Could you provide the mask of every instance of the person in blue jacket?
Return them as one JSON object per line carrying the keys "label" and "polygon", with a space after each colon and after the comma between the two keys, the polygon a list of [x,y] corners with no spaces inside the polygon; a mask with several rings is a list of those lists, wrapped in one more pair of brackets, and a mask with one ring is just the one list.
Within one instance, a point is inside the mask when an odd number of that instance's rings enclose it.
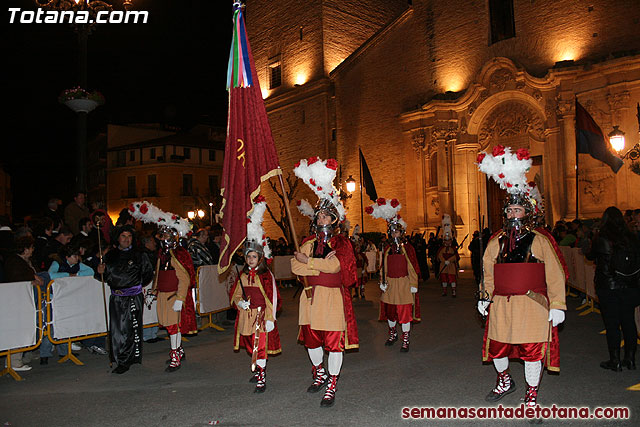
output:
{"label": "person in blue jacket", "polygon": [[57,261],[53,261],[48,271],[51,279],[53,280],[58,278],[80,276],[93,276],[94,272],[92,268],[80,262],[80,256],[79,249],[70,245],[66,245],[60,249],[59,258]]}

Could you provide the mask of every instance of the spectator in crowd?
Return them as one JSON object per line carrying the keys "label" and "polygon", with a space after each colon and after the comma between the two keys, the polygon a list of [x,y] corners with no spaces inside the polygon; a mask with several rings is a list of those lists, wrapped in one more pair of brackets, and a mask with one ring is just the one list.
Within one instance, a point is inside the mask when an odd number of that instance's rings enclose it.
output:
{"label": "spectator in crowd", "polygon": [[428,256],[431,260],[434,273],[436,276],[439,272],[439,266],[440,268],[439,261],[437,255],[439,250],[442,245],[441,239],[437,238],[434,233],[430,233],[429,238],[427,244],[427,250]]}
{"label": "spectator in crowd", "polygon": [[120,212],[118,218],[116,222],[116,227],[127,225],[131,226],[135,226],[135,219],[130,213],[128,208],[123,208]]}
{"label": "spectator in crowd", "polygon": [[[93,227],[89,234],[89,236],[95,244],[101,243],[102,249],[109,247],[111,242],[111,233],[113,226],[111,219],[104,210],[98,209],[93,212],[90,216]],[[101,235],[98,237],[98,232]]]}
{"label": "spectator in crowd", "polygon": [[89,238],[89,234],[93,228],[91,220],[89,217],[84,217],[78,222],[79,232],[74,235],[71,241],[71,244],[77,244],[78,241],[82,239]]}
{"label": "spectator in crowd", "polygon": [[54,224],[52,219],[48,217],[44,217],[38,222],[34,228],[35,237],[34,252],[32,259],[32,263],[38,272],[46,270],[47,262],[49,241],[52,237]]}
{"label": "spectator in crowd", "polygon": [[48,271],[51,279],[53,280],[64,277],[72,277],[93,276],[94,272],[90,267],[80,261],[80,252],[78,248],[71,245],[65,245],[60,248],[59,254],[58,252],[59,259],[52,262]]}
{"label": "spectator in crowd", "polygon": [[[475,280],[477,285],[481,284],[482,272],[482,256],[481,249],[480,234],[478,231],[474,231],[473,236],[468,248],[471,253],[471,258],[472,268]],[[486,240],[481,243],[486,247]]]}
{"label": "spectator in crowd", "polygon": [[[624,366],[630,369],[636,369],[637,330],[634,317],[635,309],[640,303],[640,241],[629,229],[620,210],[612,206],[606,209],[602,217],[598,235],[594,239],[590,259],[595,259],[596,264],[595,279],[596,291],[600,305],[600,309],[606,329],[606,335],[609,354],[609,360],[603,362],[599,365],[605,369],[610,369],[614,371],[621,371]],[[624,359],[620,360],[620,328],[622,328],[625,342],[625,352]]]}
{"label": "spectator in crowd", "polygon": [[79,227],[80,220],[85,217],[89,217],[89,211],[85,203],[86,201],[86,195],[82,190],[75,193],[73,202],[69,203],[65,209],[64,214],[64,222],[70,229],[73,234],[78,234],[80,230]]}
{"label": "spectator in crowd", "polygon": [[[31,258],[34,251],[34,239],[30,236],[24,236],[16,239],[16,253],[7,258],[5,265],[6,282],[18,282],[29,281],[35,286],[43,286],[43,280],[38,276],[31,262]],[[27,371],[33,368],[23,361],[23,352],[11,354],[11,367],[16,371]]]}
{"label": "spectator in crowd", "polygon": [[568,232],[567,228],[564,226],[559,226],[557,229],[557,241],[559,246],[566,246],[570,247],[574,246],[575,242],[576,242],[577,238],[576,236]]}
{"label": "spectator in crowd", "polygon": [[[75,244],[73,241],[69,244],[77,249],[80,255],[80,260],[94,271],[97,267],[100,262],[100,255],[97,249],[97,245],[92,242],[90,238],[83,238],[76,241]],[[103,254],[107,252],[103,252]]]}
{"label": "spectator in crowd", "polygon": [[639,239],[640,237],[640,209],[635,209],[633,215],[633,223],[634,227],[631,231],[635,231]]}
{"label": "spectator in crowd", "polygon": [[[81,260],[82,253],[86,251],[85,247],[81,245],[70,245],[63,246],[59,255],[60,259],[60,263],[53,261],[49,269],[49,275],[52,280],[63,277],[90,276],[94,276],[94,270]],[[104,348],[104,337],[93,337],[80,342],[87,348],[89,352],[100,355],[108,354]],[[86,238],[85,242],[91,243]]]}
{"label": "spectator in crowd", "polygon": [[45,248],[44,269],[48,270],[52,262],[61,251],[63,246],[65,246],[69,244],[73,236],[71,230],[65,226],[61,228],[59,232],[56,236],[49,240],[47,247]]}
{"label": "spectator in crowd", "polygon": [[51,219],[53,223],[62,223],[63,219],[60,213],[59,208],[62,202],[59,198],[51,198],[48,202],[46,207],[43,213],[43,217]]}
{"label": "spectator in crowd", "polygon": [[424,238],[424,235],[420,233],[417,233],[411,237],[410,242],[414,246],[419,265],[420,271],[421,280],[426,282],[430,278],[427,257],[427,244]]}
{"label": "spectator in crowd", "polygon": [[214,224],[210,232],[210,238],[207,244],[207,248],[211,254],[214,265],[218,264],[220,254],[220,250],[223,237],[223,230],[221,226],[217,224]]}
{"label": "spectator in crowd", "polygon": [[194,233],[188,241],[187,249],[192,259],[195,270],[204,265],[214,265],[212,257],[205,245],[209,239],[209,234],[207,230],[201,227],[195,234]]}

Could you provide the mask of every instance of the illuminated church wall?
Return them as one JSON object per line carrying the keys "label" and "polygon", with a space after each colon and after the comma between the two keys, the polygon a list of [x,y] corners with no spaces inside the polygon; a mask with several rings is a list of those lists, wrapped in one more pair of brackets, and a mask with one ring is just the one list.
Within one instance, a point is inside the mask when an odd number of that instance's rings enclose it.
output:
{"label": "illuminated church wall", "polygon": [[[488,215],[486,183],[473,164],[478,151],[500,142],[528,147],[542,162],[531,171],[543,181],[549,221],[575,218],[575,151],[573,103],[576,96],[607,134],[615,123],[627,133],[627,148],[638,142],[635,102],[640,101],[640,38],[637,31],[640,20],[640,9],[633,0],[582,2],[563,0],[514,1],[515,36],[491,44],[489,1],[454,0],[443,2],[414,0],[412,6],[394,3],[385,13],[389,24],[366,27],[371,15],[353,9],[351,14],[364,17],[351,23],[338,2],[278,2],[279,13],[272,13],[274,3],[248,1],[248,28],[263,88],[269,59],[277,40],[282,40],[283,87],[264,95],[283,168],[288,169],[300,158],[315,155],[337,157],[343,167],[343,180],[350,174],[358,180],[358,146],[364,150],[380,196],[401,198],[404,206],[402,213],[411,230],[433,230],[444,212],[454,214],[460,238],[478,227],[481,215]],[[640,177],[629,171],[629,161],[615,177],[606,165],[581,154],[579,179],[580,217],[596,217],[611,203],[623,209],[640,207]],[[286,69],[304,65],[311,69],[307,83],[295,87],[295,75]],[[360,223],[359,191],[348,202],[350,223]],[[310,37],[304,50],[295,39],[301,24]],[[365,219],[366,231],[384,230],[384,222]],[[376,10],[377,2],[361,1],[357,6]],[[250,12],[258,4],[261,8],[252,19]],[[299,122],[303,107],[305,123]]]}

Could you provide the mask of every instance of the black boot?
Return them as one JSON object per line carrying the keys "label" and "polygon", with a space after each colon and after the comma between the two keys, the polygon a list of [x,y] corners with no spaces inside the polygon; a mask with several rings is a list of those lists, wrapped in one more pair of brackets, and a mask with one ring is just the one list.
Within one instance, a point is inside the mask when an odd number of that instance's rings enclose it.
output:
{"label": "black boot", "polygon": [[387,341],[385,342],[385,346],[390,346],[394,344],[398,339],[398,335],[396,327],[395,326],[393,327],[389,327],[389,335]]}
{"label": "black boot", "polygon": [[625,345],[625,354],[624,358],[621,363],[623,367],[625,367],[630,370],[636,370],[636,364],[635,359],[636,353],[636,349],[631,350],[627,351]]}
{"label": "black boot", "polygon": [[622,366],[620,360],[620,349],[609,349],[610,359],[600,363],[600,367],[604,369],[609,369],[618,372],[622,371]]}

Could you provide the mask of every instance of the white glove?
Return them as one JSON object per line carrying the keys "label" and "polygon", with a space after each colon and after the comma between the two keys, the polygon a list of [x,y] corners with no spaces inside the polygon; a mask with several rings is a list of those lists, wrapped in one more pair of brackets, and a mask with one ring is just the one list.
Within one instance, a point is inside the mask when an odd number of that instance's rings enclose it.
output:
{"label": "white glove", "polygon": [[267,333],[271,332],[274,328],[275,326],[274,322],[269,320],[266,320],[265,324],[265,328]]}
{"label": "white glove", "polygon": [[478,308],[477,306],[479,313],[483,316],[487,316],[488,314],[487,309],[490,303],[489,301],[478,301]]}
{"label": "white glove", "polygon": [[548,320],[552,322],[552,326],[555,327],[564,322],[565,318],[565,314],[563,310],[555,309],[551,309],[549,312],[549,316]]}
{"label": "white glove", "polygon": [[387,288],[388,288],[388,284],[386,283],[381,283],[380,286],[380,290],[381,288],[382,292],[386,292]]}
{"label": "white glove", "polygon": [[241,309],[245,310],[249,310],[250,306],[250,302],[243,300],[239,300],[241,301],[237,302],[237,306]]}
{"label": "white glove", "polygon": [[181,311],[183,306],[183,301],[179,300],[176,300],[173,305],[173,310],[177,312]]}
{"label": "white glove", "polygon": [[445,261],[444,264],[446,266],[448,266],[450,262],[449,261]]}
{"label": "white glove", "polygon": [[418,288],[416,287],[411,287],[410,290],[412,294],[413,292],[413,294],[418,292]]}

